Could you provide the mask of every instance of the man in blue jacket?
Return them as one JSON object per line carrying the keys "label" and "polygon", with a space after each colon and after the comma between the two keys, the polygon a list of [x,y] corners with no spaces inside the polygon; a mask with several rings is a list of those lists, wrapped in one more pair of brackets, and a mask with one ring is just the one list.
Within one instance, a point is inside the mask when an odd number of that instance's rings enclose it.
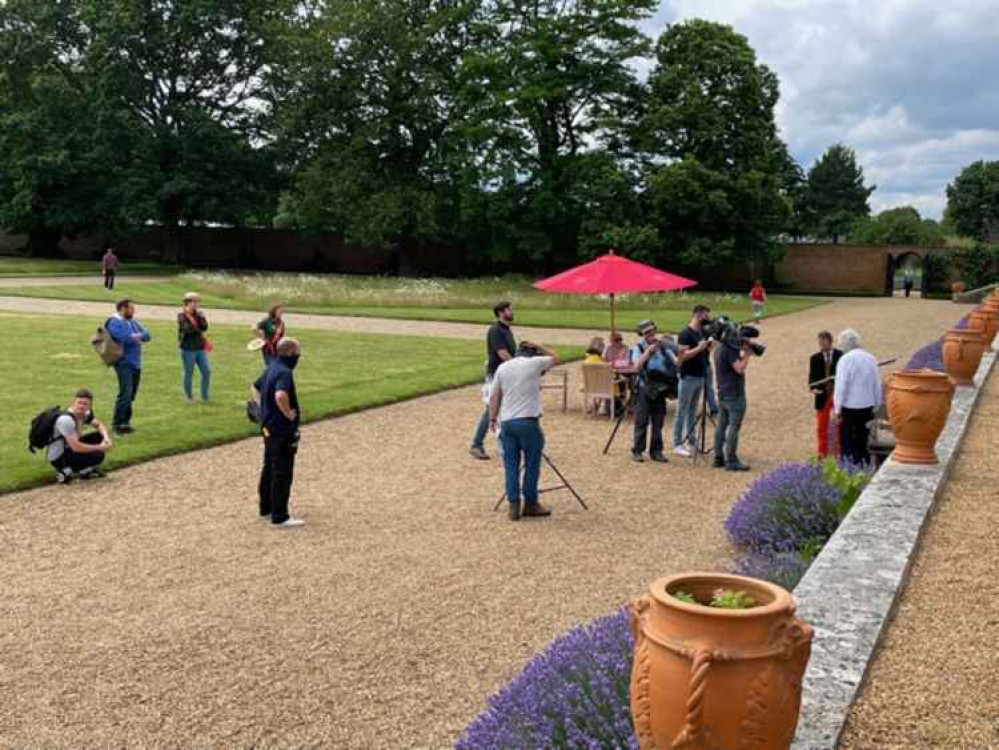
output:
{"label": "man in blue jacket", "polygon": [[131,422],[133,407],[140,381],[142,345],[150,340],[150,333],[135,318],[135,307],[131,300],[123,299],[116,304],[116,314],[107,320],[106,328],[110,336],[123,347],[123,356],[114,366],[118,379],[119,389],[115,405],[112,425],[114,433],[120,435],[134,432]]}

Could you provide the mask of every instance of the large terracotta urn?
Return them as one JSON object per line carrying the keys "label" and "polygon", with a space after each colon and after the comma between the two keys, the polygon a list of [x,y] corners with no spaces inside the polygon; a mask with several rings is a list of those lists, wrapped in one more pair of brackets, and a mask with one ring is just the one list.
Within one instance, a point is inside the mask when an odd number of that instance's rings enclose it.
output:
{"label": "large terracotta urn", "polygon": [[986,347],[990,346],[996,335],[999,330],[999,322],[995,318],[984,311],[977,308],[968,314],[968,329],[981,332]]}
{"label": "large terracotta urn", "polygon": [[[794,602],[788,591],[767,582],[740,576],[696,572],[659,579],[650,586],[650,593],[632,603],[632,625],[635,637],[635,653],[631,681],[631,707],[637,739],[642,750],[685,748],[692,750],[736,750],[743,747],[759,750],[787,750],[793,738],[800,708],[801,680],[811,652],[812,628],[794,617]],[[746,591],[758,604],[748,609],[721,609],[705,605],[717,589]],[[701,604],[686,603],[671,596],[676,591],[688,592]]]}
{"label": "large terracotta urn", "polygon": [[945,370],[952,383],[956,386],[974,386],[973,378],[978,369],[985,346],[983,332],[971,329],[951,329],[945,334],[942,347]]}
{"label": "large terracotta urn", "polygon": [[895,436],[896,446],[892,457],[897,463],[934,464],[938,462],[935,450],[935,445],[949,413],[954,386],[945,374],[932,370],[897,370],[889,380],[886,399],[888,415]]}

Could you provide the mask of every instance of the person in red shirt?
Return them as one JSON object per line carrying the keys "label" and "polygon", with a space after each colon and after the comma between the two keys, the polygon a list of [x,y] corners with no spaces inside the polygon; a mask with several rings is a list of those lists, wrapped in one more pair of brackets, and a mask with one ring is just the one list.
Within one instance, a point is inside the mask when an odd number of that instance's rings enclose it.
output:
{"label": "person in red shirt", "polygon": [[104,285],[106,289],[113,291],[116,273],[119,264],[119,260],[113,249],[109,247],[106,252],[102,257],[102,268],[104,279]]}
{"label": "person in red shirt", "polygon": [[761,280],[756,280],[750,291],[750,296],[754,320],[758,321],[762,318],[767,299],[767,296]]}

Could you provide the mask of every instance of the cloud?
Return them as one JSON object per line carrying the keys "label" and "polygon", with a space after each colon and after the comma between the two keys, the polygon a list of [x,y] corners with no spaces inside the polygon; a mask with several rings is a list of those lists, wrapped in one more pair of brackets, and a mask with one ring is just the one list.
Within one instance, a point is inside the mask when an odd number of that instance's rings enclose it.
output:
{"label": "cloud", "polygon": [[666,0],[644,28],[656,37],[666,24],[697,17],[729,24],[748,38],[759,59],[780,75],[782,97],[776,112],[781,132],[798,161],[807,169],[832,143],[842,142],[854,148],[869,182],[879,185],[871,200],[875,211],[908,202],[930,217],[939,217],[945,204],[945,188],[967,164],[980,159],[999,160],[999,58],[994,51],[999,45],[999,3],[989,0],[831,0]]}

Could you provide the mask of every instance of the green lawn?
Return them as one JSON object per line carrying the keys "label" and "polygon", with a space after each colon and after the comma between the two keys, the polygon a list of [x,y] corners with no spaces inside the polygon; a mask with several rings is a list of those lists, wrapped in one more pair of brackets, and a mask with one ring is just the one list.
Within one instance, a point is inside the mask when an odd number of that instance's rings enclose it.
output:
{"label": "green lawn", "polygon": [[[37,276],[49,276],[100,275],[100,260],[81,260],[36,258],[12,256],[0,256],[0,277]],[[174,274],[178,272],[178,267],[149,262],[121,260],[119,274]]]}
{"label": "green lawn", "polygon": [[[303,415],[306,421],[396,401],[476,381],[482,376],[484,355],[482,342],[301,330],[303,357],[295,373]],[[150,323],[152,342],[146,346],[141,384],[133,418],[136,433],[117,439],[106,463],[111,468],[163,455],[182,452],[257,434],[244,415],[248,386],[262,370],[261,354],[244,349],[249,337],[246,327],[218,326],[209,331],[216,347],[212,355],[212,396],[209,404],[185,404],[174,323]],[[76,388],[87,387],[95,392],[95,411],[99,419],[109,424],[117,386],[114,371],[103,366],[89,347],[89,337],[100,320],[76,317],[1,315],[8,342],[9,384],[0,399],[4,419],[0,423],[0,493],[48,481],[52,473],[43,455],[27,453],[27,432],[32,416],[50,405],[67,406]]]}
{"label": "green lawn", "polygon": [[[285,301],[288,311],[327,314],[480,323],[489,323],[493,318],[490,308],[497,299],[512,299],[518,325],[594,329],[605,329],[609,326],[608,300],[590,296],[550,294],[533,289],[525,277],[508,277],[465,280],[267,274],[247,275],[193,272],[156,282],[130,283],[124,278],[114,292],[108,292],[98,285],[49,287],[4,287],[0,280],[0,295],[107,301],[126,295],[140,303],[176,305],[187,290],[201,293],[205,307],[263,310],[276,301]],[[695,303],[704,302],[717,314],[725,313],[739,320],[751,317],[751,308],[746,294],[688,293],[628,295],[618,299],[617,327],[631,330],[640,319],[654,317],[662,330],[679,330],[686,322]],[[771,296],[766,313],[770,316],[795,312],[825,302],[821,297],[781,296]]]}

